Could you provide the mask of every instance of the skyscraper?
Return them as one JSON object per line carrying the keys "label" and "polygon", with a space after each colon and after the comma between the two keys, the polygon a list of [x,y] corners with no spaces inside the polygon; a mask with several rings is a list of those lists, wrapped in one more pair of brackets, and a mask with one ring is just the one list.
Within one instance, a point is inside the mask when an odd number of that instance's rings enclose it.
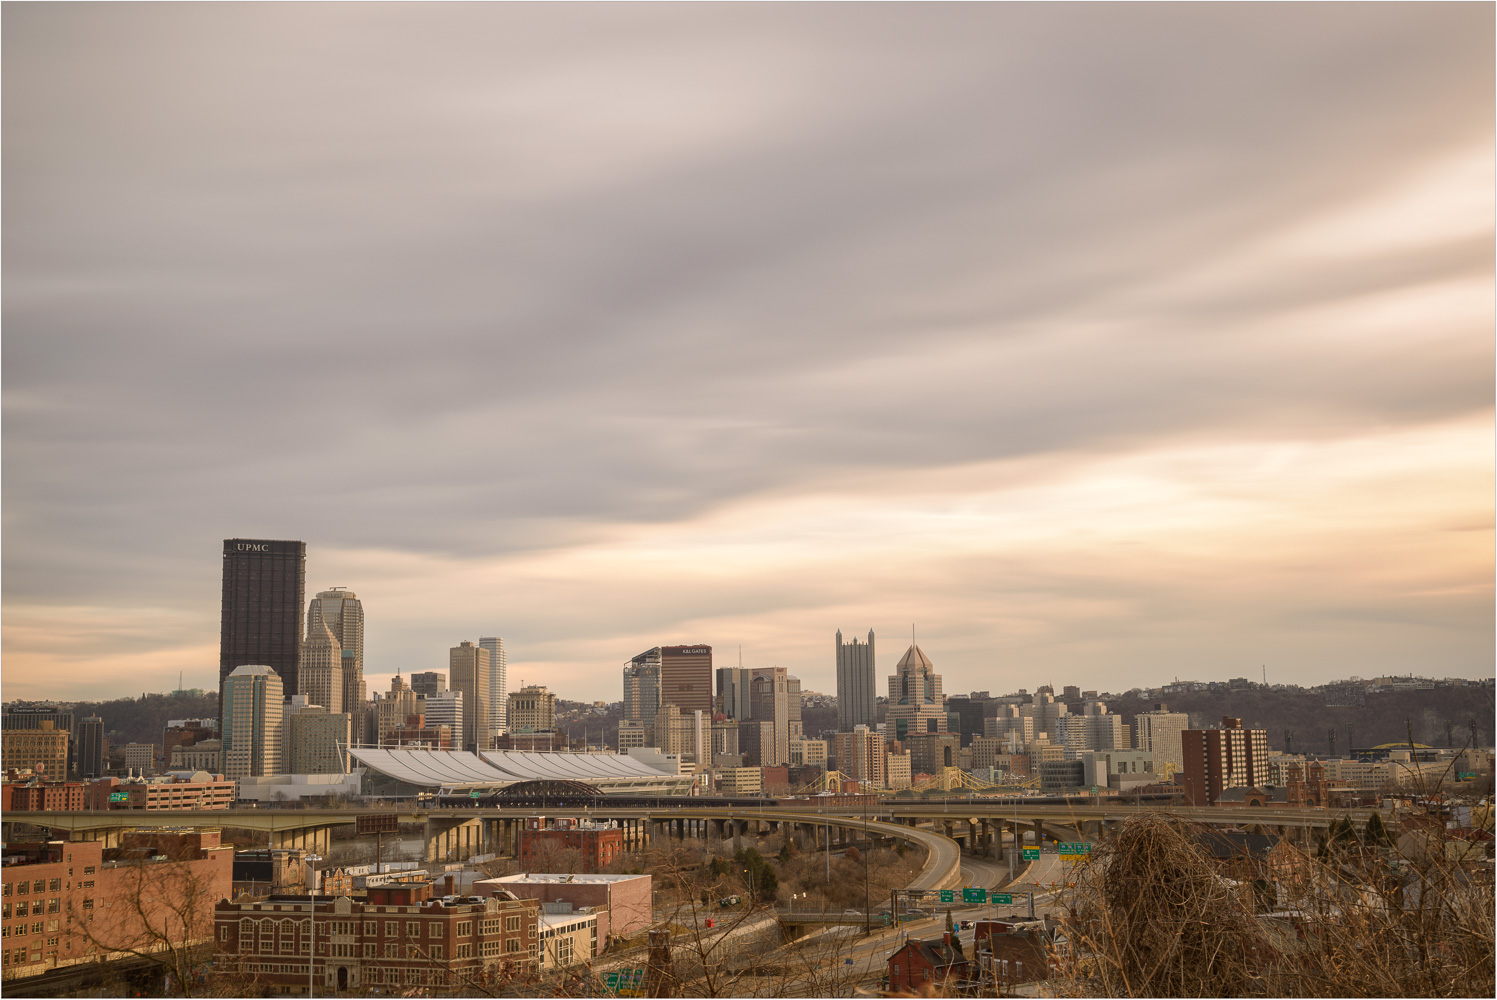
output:
{"label": "skyscraper", "polygon": [[102,718],[98,716],[88,716],[79,724],[77,760],[77,771],[84,779],[100,777],[104,774],[106,762],[104,751],[104,726]]}
{"label": "skyscraper", "polygon": [[754,765],[777,766],[788,762],[790,741],[801,738],[801,692],[799,679],[788,675],[787,667],[752,668],[732,667],[716,669],[717,709],[739,723],[738,734],[740,747]]}
{"label": "skyscraper", "polygon": [[281,772],[284,688],[281,677],[267,665],[243,665],[234,669],[223,682],[221,736],[225,777],[236,779],[244,777],[273,775]]}
{"label": "skyscraper", "polygon": [[489,651],[490,657],[489,693],[490,705],[489,712],[491,732],[496,735],[508,729],[507,707],[508,703],[507,672],[507,656],[503,639],[499,637],[480,637],[477,645]]}
{"label": "skyscraper", "polygon": [[317,594],[308,605],[307,624],[307,638],[312,638],[318,623],[325,624],[337,641],[340,651],[342,685],[341,708],[336,708],[325,702],[315,702],[325,705],[330,712],[353,712],[367,697],[363,676],[364,662],[364,614],[361,602],[353,592],[341,587],[334,587]]}
{"label": "skyscraper", "polygon": [[912,645],[897,665],[895,674],[889,678],[888,706],[886,710],[886,733],[888,737],[902,740],[911,734],[946,732],[947,721],[941,677],[934,672],[933,664],[917,645]]}
{"label": "skyscraper", "polygon": [[684,716],[695,710],[702,710],[710,719],[713,709],[712,670],[712,651],[709,645],[660,647],[660,704],[676,704]]}
{"label": "skyscraper", "polygon": [[838,721],[838,731],[850,732],[858,725],[874,726],[876,721],[875,642],[874,632],[870,628],[866,645],[855,639],[845,645],[839,629],[836,634],[836,670]]}
{"label": "skyscraper", "polygon": [[322,706],[328,713],[343,713],[346,689],[343,672],[343,665],[352,661],[343,657],[341,647],[326,619],[314,617],[309,621],[307,637],[302,644],[300,675],[301,694],[307,694],[310,704]]}
{"label": "skyscraper", "polygon": [[297,693],[302,632],[301,615],[305,592],[305,543],[300,541],[237,539],[224,540],[222,587],[220,666],[220,692],[222,697],[224,682],[237,667],[248,665],[267,666],[279,676],[286,695]]}
{"label": "skyscraper", "polygon": [[429,700],[447,689],[447,679],[445,673],[436,671],[416,672],[410,675],[410,688],[418,695]]}
{"label": "skyscraper", "polygon": [[623,676],[623,716],[625,721],[650,726],[661,704],[660,693],[660,647],[655,647],[636,656],[624,665]]}
{"label": "skyscraper", "polygon": [[1183,769],[1184,764],[1182,734],[1189,726],[1189,717],[1187,713],[1168,711],[1165,703],[1157,703],[1152,711],[1135,715],[1134,720],[1135,749],[1151,752],[1156,774],[1166,777]]}
{"label": "skyscraper", "polygon": [[463,692],[463,749],[474,751],[489,750],[493,744],[488,699],[490,683],[490,655],[488,650],[469,641],[464,641],[450,649],[449,672],[452,690]]}

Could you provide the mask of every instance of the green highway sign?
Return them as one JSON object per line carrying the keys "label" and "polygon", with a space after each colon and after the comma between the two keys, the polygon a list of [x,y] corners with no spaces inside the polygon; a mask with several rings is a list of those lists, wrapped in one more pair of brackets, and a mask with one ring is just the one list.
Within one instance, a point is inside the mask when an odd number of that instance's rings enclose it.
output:
{"label": "green highway sign", "polygon": [[943,903],[955,902],[955,890],[939,890],[939,901]]}
{"label": "green highway sign", "polygon": [[1058,854],[1065,856],[1073,856],[1086,855],[1090,853],[1092,845],[1088,842],[1063,842],[1058,845]]}
{"label": "green highway sign", "polygon": [[998,893],[994,893],[991,898],[992,903],[996,905],[1012,905],[1013,899],[1012,894]]}
{"label": "green highway sign", "polygon": [[984,888],[975,888],[970,887],[962,889],[963,902],[970,903],[984,903],[987,899],[987,890]]}
{"label": "green highway sign", "polygon": [[1024,847],[1022,853],[1023,860],[1039,860],[1041,855],[1041,851],[1039,847]]}
{"label": "green highway sign", "polygon": [[129,794],[126,792],[111,792],[109,796],[109,801],[113,803],[116,802],[129,802]]}
{"label": "green highway sign", "polygon": [[1457,780],[1463,781],[1476,779],[1480,775],[1476,772],[1457,772]]}
{"label": "green highway sign", "polygon": [[480,792],[477,790],[471,790],[470,793],[470,799],[478,799],[480,796]]}

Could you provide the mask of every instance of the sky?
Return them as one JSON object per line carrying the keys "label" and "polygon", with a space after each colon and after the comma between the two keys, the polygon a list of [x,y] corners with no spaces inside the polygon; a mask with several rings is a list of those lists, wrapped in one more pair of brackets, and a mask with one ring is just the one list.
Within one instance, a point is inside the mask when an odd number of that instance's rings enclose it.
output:
{"label": "sky", "polygon": [[89,700],[216,683],[222,539],[305,540],[308,591],[348,586],[364,601],[369,689],[397,672],[446,668],[448,647],[494,633],[507,639],[511,685],[545,683],[564,698],[618,700],[622,662],[654,644],[710,643],[720,664],[789,666],[808,690],[835,692],[834,634],[876,633],[881,678],[915,637],[953,693],[1066,684],[1116,691],[1189,677],[1313,684],[1355,675],[1491,676],[1494,659],[1494,14],[1491,5],[719,5],[5,4],[3,19],[3,696]]}

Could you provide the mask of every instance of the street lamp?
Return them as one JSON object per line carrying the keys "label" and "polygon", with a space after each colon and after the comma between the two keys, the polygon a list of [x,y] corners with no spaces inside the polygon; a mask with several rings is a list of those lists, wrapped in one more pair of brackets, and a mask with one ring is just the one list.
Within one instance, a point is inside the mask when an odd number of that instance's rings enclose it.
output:
{"label": "street lamp", "polygon": [[863,830],[865,834],[865,845],[863,859],[865,890],[865,936],[871,936],[871,921],[869,883],[869,855],[872,840],[868,828],[867,800],[866,793],[863,797]]}

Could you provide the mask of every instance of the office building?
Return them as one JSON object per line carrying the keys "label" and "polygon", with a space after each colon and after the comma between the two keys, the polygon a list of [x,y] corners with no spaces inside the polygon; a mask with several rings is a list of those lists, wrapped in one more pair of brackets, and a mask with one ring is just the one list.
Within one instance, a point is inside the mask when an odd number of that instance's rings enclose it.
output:
{"label": "office building", "polygon": [[97,716],[89,716],[82,720],[78,735],[77,770],[82,778],[95,778],[103,775],[106,767],[104,724],[102,718]]}
{"label": "office building", "polygon": [[190,718],[167,720],[163,733],[161,760],[164,765],[170,762],[177,748],[182,747],[189,747],[203,740],[216,739],[218,735],[218,720],[211,718],[189,719]]}
{"label": "office building", "polygon": [[341,587],[334,587],[318,593],[308,605],[306,636],[310,637],[316,632],[318,623],[325,624],[337,642],[343,687],[341,697],[336,706],[330,702],[314,698],[314,702],[326,706],[330,712],[352,712],[365,701],[367,695],[364,677],[364,614],[361,602],[353,592]]}
{"label": "office building", "polygon": [[1053,742],[1058,742],[1057,721],[1070,713],[1065,702],[1057,702],[1048,686],[1038,690],[1030,704],[1021,707],[1020,714],[1031,719],[1034,736],[1045,735]]}
{"label": "office building", "polygon": [[389,734],[397,728],[419,728],[422,724],[423,704],[398,674],[391,681],[390,690],[375,701],[375,744],[381,746],[387,745]]}
{"label": "office building", "polygon": [[510,733],[517,733],[556,730],[556,696],[543,686],[527,685],[521,690],[508,695],[507,717],[510,721]]}
{"label": "office building", "polygon": [[875,633],[870,628],[866,644],[854,639],[845,644],[839,629],[836,634],[836,670],[838,725],[839,731],[851,731],[858,725],[874,726],[876,719]]}
{"label": "office building", "polygon": [[452,747],[461,749],[464,745],[463,734],[464,712],[462,691],[445,690],[424,698],[424,726],[429,729],[450,728]]}
{"label": "office building", "polygon": [[511,724],[508,719],[507,655],[503,638],[490,636],[479,638],[478,645],[489,651],[490,657],[489,686],[490,722],[491,732],[496,735],[505,731]]}
{"label": "office building", "polygon": [[224,681],[221,732],[225,778],[231,779],[274,775],[281,772],[282,760],[284,693],[282,678],[268,665],[242,665],[234,669]]}
{"label": "office building", "polygon": [[676,704],[683,716],[700,709],[710,718],[713,712],[712,669],[712,648],[706,645],[660,646],[660,704]]}
{"label": "office building", "polygon": [[285,695],[297,694],[302,633],[302,611],[305,601],[305,543],[298,541],[235,539],[224,540],[223,559],[220,660],[220,695],[222,700],[224,682],[240,665],[268,666],[280,679]]}
{"label": "office building", "polygon": [[436,671],[414,672],[410,676],[410,688],[418,697],[429,699],[447,690],[446,673]]}
{"label": "office building", "polygon": [[1032,741],[1034,737],[1034,721],[1032,716],[1022,714],[1019,706],[1010,704],[996,706],[997,715],[984,718],[984,737],[1000,740],[1011,744],[1015,747],[1020,747]]}
{"label": "office building", "polygon": [[969,747],[974,738],[985,736],[985,714],[988,710],[987,700],[974,698],[967,696],[947,696],[946,705],[948,722],[947,731],[959,734],[964,747]]}
{"label": "office building", "polygon": [[125,745],[123,752],[125,766],[131,774],[143,777],[156,773],[156,757],[154,744],[133,742]]}
{"label": "office building", "polygon": [[885,722],[885,732],[890,738],[903,740],[909,734],[946,732],[947,720],[941,677],[935,673],[933,664],[917,645],[912,645],[897,664],[895,673],[889,678],[888,695]]}
{"label": "office building", "polygon": [[927,732],[910,734],[901,742],[910,754],[913,771],[917,774],[938,775],[945,768],[960,767],[961,747],[960,733]]}
{"label": "office building", "polygon": [[61,771],[49,772],[49,776],[63,778],[76,769],[77,744],[74,737],[75,717],[72,709],[53,704],[15,705],[0,719],[0,730],[18,729],[31,730],[39,729],[43,721],[51,722],[51,730],[66,734],[66,753],[64,766]]}
{"label": "office building", "polygon": [[309,623],[307,637],[303,642],[300,669],[300,689],[297,694],[306,695],[310,703],[323,706],[327,712],[342,713],[344,706],[345,685],[343,671],[344,660],[341,647],[326,620],[314,617]]}
{"label": "office building", "polygon": [[836,769],[849,777],[877,787],[884,787],[886,783],[886,753],[884,736],[865,725],[858,725],[850,732],[835,734]]}
{"label": "office building", "polygon": [[284,771],[289,774],[346,774],[344,750],[348,742],[349,718],[346,713],[330,713],[323,706],[307,705],[286,719],[288,758]]}
{"label": "office building", "polygon": [[221,774],[223,769],[222,760],[222,741],[217,738],[201,740],[186,746],[181,745],[174,747],[168,762],[170,770],[203,771],[213,774]]}
{"label": "office building", "polygon": [[464,641],[450,649],[449,674],[452,690],[462,691],[464,708],[463,731],[463,749],[474,751],[489,750],[492,746],[492,731],[490,727],[489,695],[490,685],[490,651],[468,641]]}
{"label": "office building", "polygon": [[1195,806],[1215,805],[1223,789],[1241,787],[1261,787],[1269,781],[1267,732],[1263,730],[1244,730],[1239,718],[1223,717],[1221,728],[1208,730],[1186,730],[1182,732],[1183,776],[1187,804]]}
{"label": "office building", "polygon": [[1092,701],[1085,703],[1083,714],[1070,714],[1059,716],[1054,723],[1053,739],[1065,748],[1066,759],[1077,760],[1082,753],[1094,750],[1119,750],[1128,748],[1130,742],[1127,728],[1120,716],[1108,713],[1104,703]]}
{"label": "office building", "polygon": [[5,770],[27,770],[61,780],[67,777],[68,769],[67,765],[69,734],[67,730],[57,728],[51,719],[43,719],[35,723],[36,728],[5,728],[0,734],[0,759]]}
{"label": "office building", "polygon": [[1133,724],[1135,748],[1149,752],[1154,762],[1154,771],[1164,779],[1184,769],[1182,734],[1189,726],[1189,716],[1185,713],[1168,711],[1166,703],[1158,703],[1152,711],[1135,715]]}
{"label": "office building", "polygon": [[654,717],[660,706],[660,648],[656,647],[638,655],[623,666],[623,719],[627,721],[647,726],[653,723]]}
{"label": "office building", "polygon": [[785,667],[749,668],[735,667],[716,669],[717,705],[719,712],[739,723],[739,739],[747,760],[760,766],[780,766],[790,763],[790,742],[803,737],[800,680],[790,676]]}

